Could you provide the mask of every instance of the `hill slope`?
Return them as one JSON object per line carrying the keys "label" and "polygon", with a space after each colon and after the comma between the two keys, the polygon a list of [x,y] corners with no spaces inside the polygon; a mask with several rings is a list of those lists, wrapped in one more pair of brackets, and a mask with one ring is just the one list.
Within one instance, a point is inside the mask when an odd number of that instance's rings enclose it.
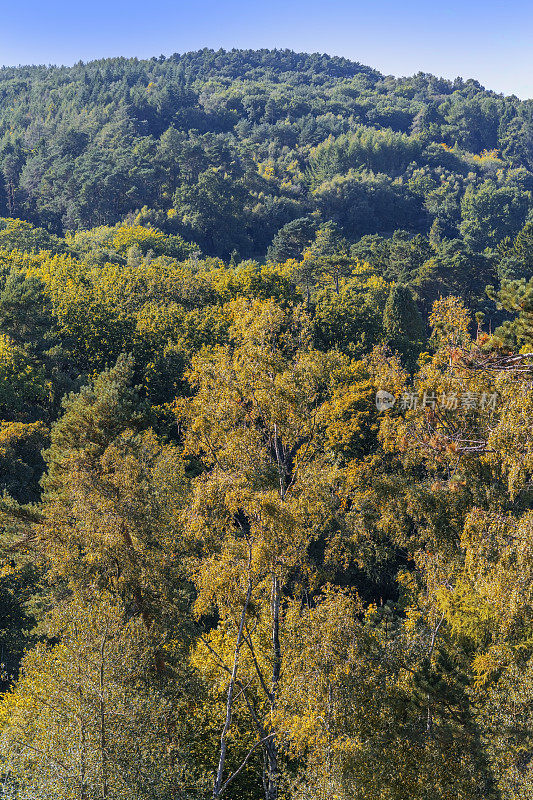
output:
{"label": "hill slope", "polygon": [[32,66],[0,69],[0,215],[25,219],[56,232],[113,223],[146,206],[145,219],[197,242],[206,253],[226,257],[235,249],[241,257],[263,257],[277,232],[287,223],[306,216],[335,221],[352,242],[364,235],[403,229],[453,238],[461,235],[473,250],[496,246],[499,240],[523,227],[530,206],[533,183],[533,103],[492,93],[473,80],[450,82],[424,74],[398,80],[346,59],[281,51],[203,51],[144,61],[118,58],[65,67]]}

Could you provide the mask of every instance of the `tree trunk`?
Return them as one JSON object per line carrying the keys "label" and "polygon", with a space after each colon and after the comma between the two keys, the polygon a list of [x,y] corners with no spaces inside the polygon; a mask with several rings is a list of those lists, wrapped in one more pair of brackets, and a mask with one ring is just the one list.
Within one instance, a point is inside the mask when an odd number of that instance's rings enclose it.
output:
{"label": "tree trunk", "polygon": [[[79,771],[80,789],[80,800],[87,800],[86,762],[86,741],[85,726],[83,706],[83,687],[80,661],[78,659],[78,687],[79,709],[79,727],[80,749],[80,767]],[[79,653],[77,658],[80,659]]]}
{"label": "tree trunk", "polygon": [[105,658],[105,648],[107,637],[107,629],[102,639],[100,651],[99,680],[99,691],[100,735],[101,767],[102,779],[101,777],[102,793],[102,800],[107,800],[108,796],[107,754],[106,714],[104,690],[105,684],[105,674],[104,670]]}
{"label": "tree trunk", "polygon": [[[277,691],[280,677],[281,665],[280,622],[280,585],[278,576],[272,575],[272,593],[271,597],[272,617],[272,643],[274,658],[272,676],[271,701],[271,708],[273,713],[276,703]],[[278,796],[279,774],[277,739],[273,736],[265,745],[266,757],[266,775],[264,776],[265,800],[277,800]]]}
{"label": "tree trunk", "polygon": [[227,736],[231,725],[232,715],[232,706],[234,690],[236,681],[243,638],[243,632],[246,619],[247,609],[250,601],[252,585],[249,578],[245,600],[241,615],[234,655],[234,660],[228,690],[226,708],[226,717],[221,737],[220,754],[218,767],[213,789],[213,798],[218,798],[222,794],[223,788],[223,779],[227,747]]}

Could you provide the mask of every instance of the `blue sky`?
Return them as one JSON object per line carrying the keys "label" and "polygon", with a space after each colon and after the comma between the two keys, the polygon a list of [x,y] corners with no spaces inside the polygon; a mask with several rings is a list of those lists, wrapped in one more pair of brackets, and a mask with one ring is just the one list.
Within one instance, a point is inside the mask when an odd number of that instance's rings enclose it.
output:
{"label": "blue sky", "polygon": [[415,0],[365,0],[306,0],[247,0],[175,0],[68,0],[0,0],[0,64],[49,63],[66,64],[114,55],[146,57],[198,49],[202,47],[287,47],[297,50],[342,55],[374,67],[388,74],[408,75],[420,70],[451,78],[458,76],[476,78],[488,88],[525,98],[533,96],[533,4],[528,0],[510,0],[506,3],[495,0],[443,0],[437,4]]}

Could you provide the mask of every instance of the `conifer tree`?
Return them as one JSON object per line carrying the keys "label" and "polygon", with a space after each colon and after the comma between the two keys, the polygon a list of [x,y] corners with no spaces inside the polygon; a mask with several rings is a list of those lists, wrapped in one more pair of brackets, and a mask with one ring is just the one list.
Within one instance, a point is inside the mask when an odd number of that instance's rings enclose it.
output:
{"label": "conifer tree", "polygon": [[503,283],[499,292],[495,293],[492,287],[488,288],[489,295],[495,300],[499,306],[517,315],[513,320],[504,322],[495,332],[495,337],[500,339],[504,345],[512,349],[523,348],[528,351],[533,350],[533,277],[528,282],[524,280],[507,282]]}
{"label": "conifer tree", "polygon": [[424,325],[411,291],[408,287],[400,284],[394,284],[391,289],[385,307],[383,315],[383,326],[386,342],[392,349],[398,351],[405,359],[407,365],[412,367],[426,340]]}

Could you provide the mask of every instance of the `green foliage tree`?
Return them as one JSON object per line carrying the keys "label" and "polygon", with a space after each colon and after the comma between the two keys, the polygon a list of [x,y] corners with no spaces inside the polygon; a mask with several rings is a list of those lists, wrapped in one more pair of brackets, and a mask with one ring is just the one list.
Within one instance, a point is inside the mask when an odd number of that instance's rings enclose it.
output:
{"label": "green foliage tree", "polygon": [[499,187],[492,181],[486,181],[477,190],[471,187],[466,192],[461,203],[462,219],[460,229],[467,246],[475,251],[496,247],[506,236],[512,235],[520,229],[524,223],[528,207],[528,194],[513,187]]}
{"label": "green foliage tree", "polygon": [[387,343],[392,349],[397,351],[406,359],[406,363],[412,366],[424,346],[426,336],[423,322],[412,294],[409,288],[400,284],[394,284],[391,288],[383,313],[383,331]]}

